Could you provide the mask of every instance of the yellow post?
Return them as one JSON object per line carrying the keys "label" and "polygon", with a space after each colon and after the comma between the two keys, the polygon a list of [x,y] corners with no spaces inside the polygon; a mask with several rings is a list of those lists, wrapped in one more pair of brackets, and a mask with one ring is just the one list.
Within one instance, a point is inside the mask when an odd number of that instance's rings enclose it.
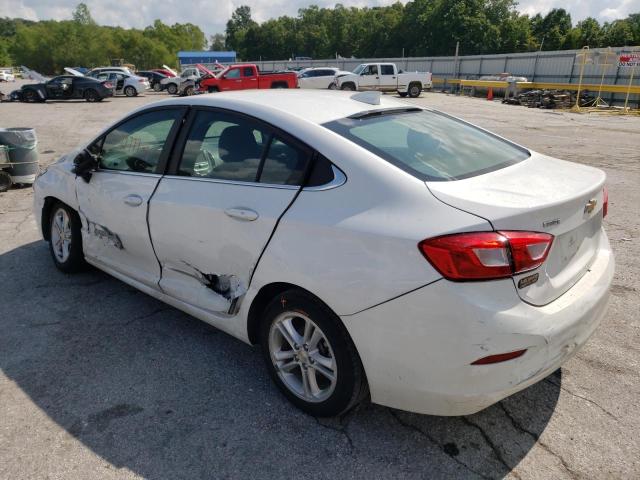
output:
{"label": "yellow post", "polygon": [[577,93],[576,96],[576,103],[572,110],[579,112],[580,110],[580,96],[583,79],[584,69],[587,62],[587,58],[589,51],[589,47],[585,45],[582,49],[582,53],[578,54],[582,59]]}

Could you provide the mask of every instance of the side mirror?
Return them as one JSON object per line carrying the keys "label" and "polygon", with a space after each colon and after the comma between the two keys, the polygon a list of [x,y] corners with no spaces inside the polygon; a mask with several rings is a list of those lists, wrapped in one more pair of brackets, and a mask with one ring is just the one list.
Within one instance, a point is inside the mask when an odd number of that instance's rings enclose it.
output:
{"label": "side mirror", "polygon": [[98,158],[94,155],[87,149],[85,149],[78,154],[74,160],[74,165],[72,172],[81,177],[84,181],[88,183],[90,181],[93,171],[97,170],[99,163]]}

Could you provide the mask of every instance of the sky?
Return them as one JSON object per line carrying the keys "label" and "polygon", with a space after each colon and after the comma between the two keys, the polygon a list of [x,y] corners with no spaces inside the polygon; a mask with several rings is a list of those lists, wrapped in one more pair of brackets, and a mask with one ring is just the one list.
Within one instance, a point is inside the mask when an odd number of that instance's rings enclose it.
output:
{"label": "sky", "polygon": [[[295,16],[299,8],[314,4],[324,7],[332,7],[337,0],[159,0],[84,0],[89,7],[93,17],[99,24],[140,28],[150,25],[157,18],[168,24],[189,22],[197,25],[209,35],[224,32],[226,22],[235,8],[245,4],[251,6],[253,18],[260,22],[272,17],[286,15]],[[626,17],[630,13],[640,12],[640,0],[521,0],[517,8],[523,13],[531,14],[540,13],[544,14],[553,8],[565,8],[571,15],[574,23],[590,15],[602,22]],[[53,19],[58,20],[69,19],[74,8],[82,0],[0,0],[0,17],[17,17],[35,20]],[[379,6],[392,4],[396,0],[343,0],[339,2],[346,6]]]}

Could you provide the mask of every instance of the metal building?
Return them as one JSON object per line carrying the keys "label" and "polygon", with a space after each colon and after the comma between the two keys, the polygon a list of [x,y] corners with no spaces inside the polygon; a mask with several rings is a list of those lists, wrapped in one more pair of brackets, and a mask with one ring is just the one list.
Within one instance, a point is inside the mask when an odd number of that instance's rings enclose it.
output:
{"label": "metal building", "polygon": [[236,51],[179,51],[178,56],[179,64],[181,69],[187,66],[202,64],[207,66],[217,63],[236,63]]}

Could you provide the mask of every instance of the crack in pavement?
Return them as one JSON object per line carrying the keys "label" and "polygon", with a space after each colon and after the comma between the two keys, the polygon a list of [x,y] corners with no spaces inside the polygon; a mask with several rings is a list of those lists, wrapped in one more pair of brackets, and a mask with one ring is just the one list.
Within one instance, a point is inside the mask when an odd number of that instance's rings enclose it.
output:
{"label": "crack in pavement", "polygon": [[402,426],[416,432],[441,449],[447,456],[467,470],[486,480],[490,480],[493,478],[475,470],[461,460],[450,454],[445,450],[443,445],[440,444],[435,438],[428,434],[417,426],[403,420],[392,410],[388,409],[391,416]]}
{"label": "crack in pavement", "polygon": [[535,442],[541,446],[543,450],[559,460],[561,464],[571,477],[572,478],[577,479],[582,478],[582,475],[571,468],[562,456],[554,451],[545,443],[541,440],[539,435],[537,435],[524,427],[520,422],[515,419],[507,409],[503,402],[499,402],[498,404],[515,429],[527,434],[533,438]]}
{"label": "crack in pavement", "polygon": [[573,392],[562,385],[554,382],[550,379],[546,377],[545,381],[557,387],[575,397],[579,398],[588,402],[592,404],[597,407],[606,414],[617,421],[620,420],[616,416],[607,410],[596,402],[588,398]]}
{"label": "crack in pavement", "polygon": [[517,479],[522,479],[519,475],[515,470],[515,468],[511,468],[503,456],[499,448],[493,441],[480,425],[473,422],[466,416],[459,417],[465,424],[474,428],[479,431],[486,443],[491,449],[498,461]]}
{"label": "crack in pavement", "polygon": [[350,411],[345,413],[338,417],[339,428],[329,424],[323,423],[319,417],[313,417],[317,424],[325,428],[342,434],[346,439],[350,447],[350,454],[353,454],[355,448],[353,440],[350,435],[348,431],[348,427],[351,422],[355,416],[356,411],[359,409],[359,406]]}

